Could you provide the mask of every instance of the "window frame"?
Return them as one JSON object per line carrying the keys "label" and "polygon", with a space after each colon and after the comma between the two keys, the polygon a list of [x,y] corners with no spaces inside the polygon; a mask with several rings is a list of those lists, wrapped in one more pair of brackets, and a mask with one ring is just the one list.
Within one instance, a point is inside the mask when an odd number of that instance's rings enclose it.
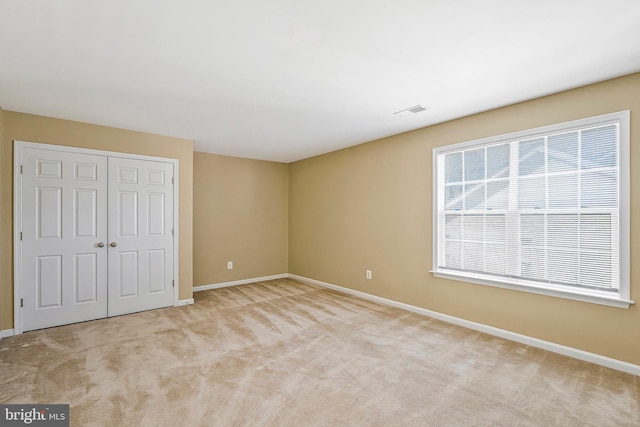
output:
{"label": "window frame", "polygon": [[[484,138],[432,148],[432,177],[433,187],[432,202],[433,206],[432,229],[433,236],[432,267],[431,273],[436,277],[556,297],[627,309],[633,302],[630,297],[630,110],[617,112],[560,123]],[[569,287],[517,278],[496,276],[439,268],[438,263],[440,243],[439,219],[440,215],[439,185],[446,185],[439,180],[444,178],[444,171],[440,172],[438,158],[451,152],[522,140],[564,132],[574,131],[588,127],[601,126],[614,123],[619,125],[619,162],[618,166],[619,182],[619,287],[617,293],[579,287]]]}

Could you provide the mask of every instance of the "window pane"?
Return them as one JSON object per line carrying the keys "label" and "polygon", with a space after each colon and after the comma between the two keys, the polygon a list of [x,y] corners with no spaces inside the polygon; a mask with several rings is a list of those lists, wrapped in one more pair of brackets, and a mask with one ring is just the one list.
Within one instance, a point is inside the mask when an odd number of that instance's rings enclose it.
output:
{"label": "window pane", "polygon": [[519,175],[522,176],[533,174],[544,173],[545,171],[544,142],[544,138],[538,138],[526,141],[521,141],[519,144]]}
{"label": "window pane", "polygon": [[509,190],[509,181],[505,180],[506,181],[501,181],[491,182],[487,183],[487,195],[486,208],[489,209],[503,209],[503,210],[508,208]]}
{"label": "window pane", "polygon": [[579,233],[578,224],[578,214],[551,214],[547,216],[547,246],[554,248],[569,248],[574,250],[578,248],[578,237]]}
{"label": "window pane", "polygon": [[458,152],[458,153],[445,154],[445,183],[462,182],[462,153]]}
{"label": "window pane", "polygon": [[461,210],[463,207],[463,185],[452,185],[445,188],[445,209],[450,210]]}
{"label": "window pane", "polygon": [[610,125],[608,126],[582,131],[581,159],[582,161],[581,168],[585,169],[607,167],[615,167],[617,164],[617,125]]}
{"label": "window pane", "polygon": [[521,241],[522,246],[544,246],[544,220],[545,222],[544,214],[532,214],[530,215],[522,215],[520,219]]}
{"label": "window pane", "polygon": [[561,283],[570,284],[577,284],[579,279],[578,274],[578,265],[579,259],[578,252],[576,251],[549,250],[547,260],[548,280]]}
{"label": "window pane", "polygon": [[492,178],[509,177],[509,164],[510,148],[509,144],[502,144],[497,146],[487,147],[487,178]]}
{"label": "window pane", "polygon": [[445,216],[445,239],[450,240],[448,239],[462,240],[462,215],[453,215],[449,214]]}
{"label": "window pane", "polygon": [[611,266],[611,254],[596,253],[582,252],[580,259],[580,282],[584,285],[600,287],[612,287]]}
{"label": "window pane", "polygon": [[545,177],[536,177],[534,178],[519,178],[518,205],[520,209],[545,209]]}
{"label": "window pane", "polygon": [[538,215],[522,215],[520,227],[521,229],[521,275],[524,278],[537,279],[545,279],[546,273],[544,243],[544,225],[545,219],[543,214]]}
{"label": "window pane", "polygon": [[581,185],[581,199],[580,203],[582,208],[588,208],[603,207],[616,208],[618,204],[617,187],[617,174],[615,170],[610,171],[586,172],[582,174]]}
{"label": "window pane", "polygon": [[470,271],[484,271],[484,244],[480,243],[474,243],[464,242],[464,248],[463,269]]}
{"label": "window pane", "polygon": [[468,184],[464,186],[465,190],[465,210],[478,209],[484,209],[485,205],[485,184]]}
{"label": "window pane", "polygon": [[486,271],[491,273],[503,275],[506,274],[507,253],[505,244],[491,244],[487,243],[485,249],[486,267]]}
{"label": "window pane", "polygon": [[583,250],[597,250],[609,252],[612,248],[612,233],[611,214],[580,214],[581,243],[580,248]]}
{"label": "window pane", "polygon": [[549,136],[548,141],[548,172],[552,173],[555,172],[578,170],[578,132],[571,132],[563,134]]}
{"label": "window pane", "polygon": [[521,276],[525,278],[541,280],[545,280],[545,262],[544,249],[535,247],[523,247],[521,251]]}
{"label": "window pane", "polygon": [[445,263],[448,268],[458,269],[462,269],[462,243],[453,241],[445,241]]}
{"label": "window pane", "polygon": [[480,241],[480,242],[484,240],[484,215],[465,215],[463,219],[464,228],[463,229],[463,237],[465,241]]}
{"label": "window pane", "polygon": [[576,174],[549,176],[549,201],[548,199],[549,209],[577,208],[578,204],[578,175]]}
{"label": "window pane", "polygon": [[505,215],[487,215],[485,218],[485,233],[487,242],[498,243],[502,243],[506,242],[507,229],[506,228],[506,220]]}
{"label": "window pane", "polygon": [[464,152],[464,171],[465,181],[477,180],[481,180],[485,179],[485,148],[470,150]]}

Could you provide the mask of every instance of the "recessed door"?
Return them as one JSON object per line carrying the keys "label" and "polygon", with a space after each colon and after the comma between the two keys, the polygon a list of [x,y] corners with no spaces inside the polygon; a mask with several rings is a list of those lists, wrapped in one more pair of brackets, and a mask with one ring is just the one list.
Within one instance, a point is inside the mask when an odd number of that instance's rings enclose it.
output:
{"label": "recessed door", "polygon": [[108,315],[111,316],[169,306],[173,303],[173,165],[169,163],[132,159],[110,157],[108,163],[108,220],[109,238]]}
{"label": "recessed door", "polygon": [[33,143],[16,142],[15,231],[15,323],[16,333],[157,308],[172,306],[176,295],[174,284],[174,169],[177,164],[169,159],[142,159],[120,154]]}
{"label": "recessed door", "polygon": [[23,330],[30,330],[107,317],[107,157],[25,148],[22,153],[22,259],[21,274],[23,286]]}

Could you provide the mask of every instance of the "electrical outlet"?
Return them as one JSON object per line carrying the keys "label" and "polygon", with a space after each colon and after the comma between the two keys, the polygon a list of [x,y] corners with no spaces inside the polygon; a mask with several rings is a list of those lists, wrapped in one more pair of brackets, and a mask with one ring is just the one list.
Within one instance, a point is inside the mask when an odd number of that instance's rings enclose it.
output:
{"label": "electrical outlet", "polygon": [[370,270],[366,270],[366,279],[371,280],[372,278],[372,271]]}
{"label": "electrical outlet", "polygon": [[232,268],[233,270],[233,263],[232,261],[228,261],[227,264],[227,269],[231,270]]}

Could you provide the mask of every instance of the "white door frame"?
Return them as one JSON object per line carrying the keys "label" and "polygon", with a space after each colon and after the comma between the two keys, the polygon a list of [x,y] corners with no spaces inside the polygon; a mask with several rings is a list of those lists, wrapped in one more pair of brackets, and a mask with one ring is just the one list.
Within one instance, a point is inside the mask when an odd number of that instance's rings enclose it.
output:
{"label": "white door frame", "polygon": [[174,202],[173,206],[174,212],[173,224],[174,234],[173,246],[174,256],[174,293],[173,306],[179,306],[179,228],[178,191],[179,161],[175,159],[108,151],[38,143],[14,140],[14,169],[13,173],[14,185],[13,191],[14,237],[13,251],[14,261],[14,335],[23,334],[23,325],[21,301],[23,297],[22,286],[22,245],[21,241],[22,223],[22,178],[21,169],[23,148],[29,148],[61,152],[65,152],[113,157],[146,160],[168,163],[173,164],[174,174],[174,181],[173,190]]}

